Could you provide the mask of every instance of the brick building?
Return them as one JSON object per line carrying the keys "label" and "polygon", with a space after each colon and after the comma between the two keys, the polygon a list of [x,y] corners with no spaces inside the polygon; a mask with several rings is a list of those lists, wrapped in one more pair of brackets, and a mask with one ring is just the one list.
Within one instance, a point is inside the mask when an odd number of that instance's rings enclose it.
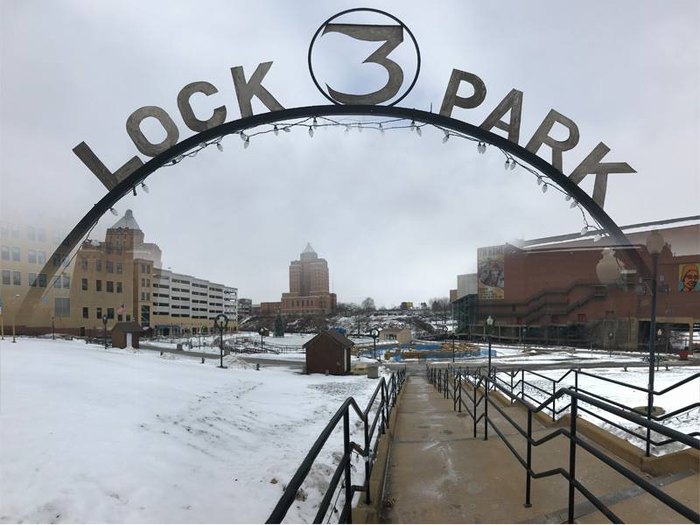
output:
{"label": "brick building", "polygon": [[[650,275],[632,264],[628,252],[635,251],[648,268],[652,267],[651,257],[644,243],[654,226],[664,238],[666,245],[658,257],[657,318],[660,334],[655,334],[656,340],[667,348],[693,344],[693,331],[700,331],[700,286],[689,292],[683,291],[683,274],[700,265],[700,225],[696,217],[692,220],[667,221],[663,224],[622,228],[632,243],[633,247],[615,247],[603,239],[595,243],[594,238],[574,235],[527,241],[521,246],[503,245],[500,250],[489,249],[488,271],[461,277],[463,284],[453,304],[459,332],[477,336],[484,335],[484,321],[489,315],[496,319],[494,337],[504,341],[581,345],[608,348],[643,349],[649,342],[651,300]],[[614,273],[615,282],[611,284],[601,282],[597,270],[606,247],[611,249],[617,269]]]}
{"label": "brick building", "polygon": [[319,256],[308,243],[299,260],[291,261],[289,269],[289,292],[283,293],[280,302],[261,302],[261,314],[266,315],[280,314],[285,315],[325,315],[334,313],[338,304],[336,294],[329,292],[329,273],[327,261]]}

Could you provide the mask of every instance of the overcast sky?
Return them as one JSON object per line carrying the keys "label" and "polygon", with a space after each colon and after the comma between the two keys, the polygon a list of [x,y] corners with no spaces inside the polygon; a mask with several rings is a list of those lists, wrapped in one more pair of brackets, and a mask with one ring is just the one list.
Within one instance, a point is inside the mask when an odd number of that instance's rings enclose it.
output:
{"label": "overcast sky", "polygon": [[[620,225],[698,214],[700,207],[700,102],[700,3],[695,0],[660,1],[372,1],[285,1],[1,0],[0,118],[1,213],[4,220],[64,221],[68,231],[107,191],[71,151],[83,140],[112,171],[138,153],[125,128],[126,118],[141,106],[161,106],[177,124],[181,140],[193,135],[179,115],[176,97],[182,87],[197,80],[215,84],[218,94],[192,98],[196,113],[206,120],[214,108],[225,104],[228,121],[241,117],[229,68],[242,65],[248,78],[260,62],[274,62],[263,84],[285,108],[328,103],[311,81],[306,60],[310,40],[323,21],[346,8],[374,7],[400,18],[417,38],[423,64],[415,88],[399,105],[438,112],[453,68],[474,73],[484,80],[489,93],[479,108],[455,109],[453,117],[479,125],[513,87],[524,92],[520,144],[524,145],[551,108],[576,122],[581,138],[577,148],[563,155],[566,175],[601,141],[612,149],[605,161],[629,163],[639,173],[610,175],[605,211]],[[225,137],[222,153],[211,147],[173,167],[162,168],[147,179],[151,192],[123,198],[116,207],[120,214],[131,208],[148,241],[157,243],[163,251],[163,267],[237,287],[240,295],[256,302],[277,300],[288,287],[288,265],[309,243],[329,264],[332,290],[341,302],[358,302],[371,295],[379,306],[446,296],[460,274],[476,271],[476,248],[513,240],[580,231],[583,219],[556,191],[542,194],[533,176],[521,169],[505,172],[501,153],[493,148],[481,156],[473,143],[455,138],[443,144],[441,132],[425,128],[421,137],[407,129],[381,133],[332,127],[309,136],[305,129],[254,137],[246,150],[238,136]],[[328,34],[317,42],[320,80],[343,92],[362,94],[380,89],[387,77],[359,62],[378,45]],[[408,39],[393,54],[405,70],[405,88],[415,69]],[[116,218],[109,213],[92,234],[99,239]],[[156,143],[165,133],[146,121],[143,130]],[[255,100],[254,113],[268,111]],[[590,194],[592,175],[582,185]],[[366,23],[390,23],[378,16]],[[548,147],[538,153],[548,159]]]}

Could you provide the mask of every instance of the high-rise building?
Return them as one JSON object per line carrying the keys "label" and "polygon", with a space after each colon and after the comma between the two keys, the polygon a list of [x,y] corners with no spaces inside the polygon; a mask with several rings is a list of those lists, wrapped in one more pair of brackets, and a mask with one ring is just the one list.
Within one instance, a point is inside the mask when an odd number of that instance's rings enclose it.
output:
{"label": "high-rise building", "polygon": [[326,260],[318,257],[318,255],[308,242],[306,247],[300,255],[300,259],[291,262],[289,268],[289,292],[282,294],[281,303],[261,303],[262,313],[271,314],[276,313],[298,315],[324,315],[332,313],[336,310],[337,304],[336,294],[330,293],[328,264]]}

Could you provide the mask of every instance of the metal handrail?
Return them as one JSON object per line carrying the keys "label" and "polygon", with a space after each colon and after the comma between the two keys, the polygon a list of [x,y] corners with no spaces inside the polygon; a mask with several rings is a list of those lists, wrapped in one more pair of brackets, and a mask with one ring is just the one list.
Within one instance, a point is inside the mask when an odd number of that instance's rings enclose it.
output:
{"label": "metal handrail", "polygon": [[[669,438],[668,442],[678,442],[695,449],[700,449],[700,440],[693,437],[697,432],[687,434],[672,429],[627,409],[624,405],[610,401],[575,388],[561,387],[539,404],[533,405],[525,401],[524,384],[519,397],[517,393],[507,388],[505,381],[496,380],[482,374],[472,385],[475,400],[479,390],[483,390],[486,401],[482,415],[477,418],[475,405],[474,412],[467,411],[475,422],[474,438],[477,434],[476,420],[484,418],[484,439],[488,439],[488,424],[493,429],[527,472],[525,506],[531,506],[531,480],[557,475],[563,476],[569,483],[569,522],[574,523],[574,496],[576,489],[612,522],[620,522],[619,518],[598,498],[587,489],[576,477],[576,447],[582,448],[614,470],[627,478],[651,495],[686,518],[694,522],[700,522],[700,514],[670,496],[640,476],[578,436],[577,423],[579,409],[606,421],[602,416],[579,406],[579,402],[584,403]],[[532,448],[562,435],[570,441],[569,469],[558,468],[543,472],[534,472],[532,468]],[[566,408],[570,408],[570,428],[560,428],[536,441],[532,434],[532,415],[547,410],[557,411],[548,407],[564,396],[572,400]],[[489,383],[513,402],[522,404],[527,410],[527,430],[523,428],[487,395]],[[505,434],[488,415],[489,404],[527,441],[526,459],[517,451]],[[470,377],[460,372],[458,379],[453,377],[453,406],[458,398],[461,412],[462,395],[471,396],[462,383],[462,377]],[[681,381],[684,385],[695,376]],[[664,390],[669,391],[680,385],[674,385]],[[432,372],[428,369],[429,378]]]}
{"label": "metal handrail", "polygon": [[[388,425],[388,416],[405,381],[406,369],[392,373],[389,383],[383,376],[375,389],[365,410],[361,410],[353,397],[348,397],[329,421],[316,440],[293,476],[265,523],[281,523],[294,501],[299,490],[306,479],[318,455],[342,418],[343,422],[344,453],[331,478],[314,520],[314,524],[322,522],[327,513],[336,490],[342,479],[345,496],[343,508],[340,514],[340,523],[351,519],[352,499],[356,491],[364,491],[366,495],[366,502],[370,504],[369,481],[380,435]],[[352,485],[351,472],[351,458],[353,450],[365,457],[365,478],[361,486]],[[350,420],[351,408],[362,421],[364,429],[364,448],[350,441]],[[379,425],[381,432],[377,432],[373,449],[371,444],[380,419]],[[374,406],[375,413],[370,427],[369,420]],[[377,397],[381,394],[380,400],[377,407]]]}

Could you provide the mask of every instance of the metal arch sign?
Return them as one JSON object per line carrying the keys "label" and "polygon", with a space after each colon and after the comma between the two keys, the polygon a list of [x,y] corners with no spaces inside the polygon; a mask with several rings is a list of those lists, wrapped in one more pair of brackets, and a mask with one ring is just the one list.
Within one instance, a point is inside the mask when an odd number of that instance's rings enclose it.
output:
{"label": "metal arch sign", "polygon": [[[112,173],[84,141],[72,150],[109,191],[78,223],[62,242],[42,270],[50,280],[59,268],[49,261],[66,258],[89,230],[115,203],[163,165],[205,142],[254,127],[290,119],[320,116],[365,115],[404,118],[431,124],[476,138],[506,151],[541,172],[582,205],[619,245],[630,245],[629,240],[603,209],[609,174],[615,173],[635,173],[634,169],[624,162],[602,162],[611,149],[601,141],[567,176],[563,172],[563,153],[574,149],[579,141],[579,130],[575,122],[552,108],[525,145],[521,145],[520,136],[523,92],[513,88],[478,126],[452,117],[453,108],[475,109],[485,101],[487,90],[484,81],[475,73],[453,68],[443,96],[439,114],[396,106],[416,84],[420,68],[420,54],[416,40],[406,25],[394,16],[379,10],[362,8],[343,11],[325,21],[313,36],[309,49],[309,69],[314,83],[332,105],[285,108],[262,83],[274,62],[260,62],[251,76],[246,76],[241,65],[230,69],[241,118],[227,122],[227,106],[214,107],[208,118],[196,115],[190,101],[193,95],[202,94],[208,97],[218,93],[217,87],[206,81],[195,81],[184,86],[177,95],[177,105],[185,125],[196,134],[181,141],[179,129],[169,114],[159,106],[144,106],[134,111],[126,120],[126,131],[139,152],[151,160],[145,162],[136,154]],[[312,51],[319,36],[336,33],[352,39],[383,43],[363,61],[382,67],[388,76],[386,83],[367,93],[354,94],[344,93],[327,85],[325,90],[319,85],[312,67]],[[403,67],[391,57],[392,53],[406,42],[404,33],[408,34],[415,50],[416,71],[408,87],[400,94],[401,89],[406,82]],[[394,24],[339,23],[341,17],[357,12],[364,12],[388,18]],[[147,118],[156,119],[167,135],[160,143],[153,143],[142,133],[141,124]],[[593,195],[589,195],[578,186],[587,175],[595,175]],[[555,125],[563,126],[569,133],[565,140],[557,140],[550,134]],[[633,251],[627,254],[638,268],[647,272],[646,263]],[[37,287],[28,292],[22,307],[28,306],[41,292]],[[255,115],[252,109],[254,97],[270,111]],[[543,145],[551,148],[551,162],[538,155]],[[460,89],[467,84],[474,92],[469,96],[459,95]],[[506,137],[493,132],[494,127],[506,133]]]}
{"label": "metal arch sign", "polygon": [[[309,69],[313,81],[323,95],[336,105],[377,105],[393,98],[405,82],[403,68],[389,56],[392,52],[405,42],[404,33],[409,35],[417,56],[417,65],[415,75],[407,90],[389,105],[394,105],[406,96],[416,83],[420,68],[420,54],[417,43],[407,26],[393,15],[374,9],[363,8],[343,11],[324,22],[313,37],[309,49]],[[385,85],[372,92],[364,94],[350,94],[341,92],[327,85],[325,91],[319,84],[312,68],[312,51],[320,33],[325,36],[330,33],[339,33],[356,40],[385,42],[363,61],[376,64],[386,71],[388,79]],[[178,144],[180,135],[177,125],[165,110],[157,106],[144,106],[133,112],[126,120],[127,133],[140,153],[148,157],[156,157]],[[563,155],[579,144],[579,129],[573,120],[552,108],[544,118],[524,147],[528,151],[536,155],[544,145],[551,149],[551,164],[558,172],[563,172]],[[252,101],[255,97],[272,113],[285,109],[274,95],[262,85],[274,62],[261,62],[247,79],[242,66],[231,67],[232,79],[242,119],[253,116]],[[587,156],[568,175],[569,180],[578,186],[587,175],[595,175],[593,199],[600,208],[604,206],[608,177],[611,173],[635,173],[634,169],[625,162],[602,162],[611,149],[600,141]],[[479,107],[486,98],[486,84],[477,74],[453,68],[442,101],[439,114],[444,117],[451,117],[454,108],[473,109]],[[197,118],[190,102],[191,97],[197,93],[209,96],[219,93],[215,85],[205,81],[196,81],[184,86],[177,95],[177,103],[182,119],[190,130],[201,133],[226,123],[227,109],[224,105],[214,108],[208,119]],[[505,132],[511,146],[520,145],[520,139],[523,91],[512,89],[478,127],[486,132],[496,128]],[[102,162],[84,141],[72,150],[110,191],[145,163],[135,155],[113,173]],[[397,23],[384,25],[333,23],[342,16],[363,11],[387,17]],[[148,117],[158,121],[167,136],[159,143],[151,143],[141,131],[141,124]],[[556,139],[550,134],[555,125],[565,128],[569,135],[563,140]],[[466,84],[474,91],[470,96],[460,96],[459,91]]]}

